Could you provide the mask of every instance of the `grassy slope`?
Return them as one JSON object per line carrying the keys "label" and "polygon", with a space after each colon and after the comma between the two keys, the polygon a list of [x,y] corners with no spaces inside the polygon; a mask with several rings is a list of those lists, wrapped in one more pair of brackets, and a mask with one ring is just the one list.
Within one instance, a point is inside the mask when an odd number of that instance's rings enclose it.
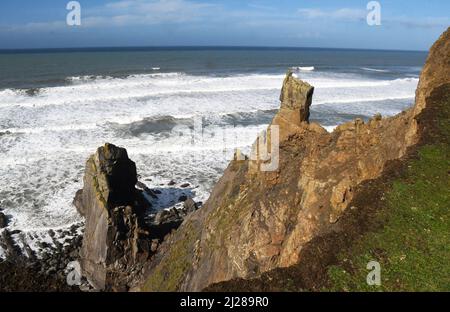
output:
{"label": "grassy slope", "polygon": [[[347,250],[338,254],[339,264],[328,268],[329,283],[325,290],[361,291],[450,291],[450,132],[450,93],[445,93],[439,98],[438,129],[438,139],[431,143],[426,142],[418,150],[418,158],[409,162],[405,174],[393,181],[391,189],[386,193],[384,208],[372,217],[384,222],[384,226],[379,230],[367,233]],[[366,266],[370,260],[377,260],[381,266],[381,286],[368,286],[366,282],[367,271]]]}

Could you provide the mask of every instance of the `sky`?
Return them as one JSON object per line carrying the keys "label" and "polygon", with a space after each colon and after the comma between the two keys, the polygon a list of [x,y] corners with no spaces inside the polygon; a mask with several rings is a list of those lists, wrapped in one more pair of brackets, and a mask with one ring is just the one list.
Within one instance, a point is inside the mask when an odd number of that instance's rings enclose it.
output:
{"label": "sky", "polygon": [[70,0],[0,0],[0,49],[102,47],[159,46],[254,46],[277,47],[311,47],[413,50],[427,50],[445,29],[450,26],[450,0],[379,0],[381,25],[370,26],[367,22],[368,1],[354,0],[343,1],[329,0],[197,0],[79,0],[81,8],[81,26],[68,26],[66,20],[69,11],[66,7]]}

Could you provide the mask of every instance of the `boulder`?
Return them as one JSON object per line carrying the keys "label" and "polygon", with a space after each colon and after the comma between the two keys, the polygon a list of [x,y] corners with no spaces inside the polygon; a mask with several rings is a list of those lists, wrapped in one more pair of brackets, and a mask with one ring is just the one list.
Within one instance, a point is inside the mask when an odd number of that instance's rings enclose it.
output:
{"label": "boulder", "polygon": [[196,211],[198,209],[198,205],[196,203],[192,198],[188,198],[184,203],[184,210],[185,210],[187,214],[189,214]]}
{"label": "boulder", "polygon": [[136,184],[136,186],[142,190],[144,192],[153,198],[156,199],[158,198],[157,193],[150,189],[145,183],[138,181]]}
{"label": "boulder", "polygon": [[184,215],[180,214],[177,208],[170,208],[172,209],[165,210],[165,209],[161,210],[155,215],[153,223],[156,225],[173,224],[178,224],[184,221]]}
{"label": "boulder", "polygon": [[171,215],[169,214],[171,213],[167,210],[161,210],[155,215],[154,219],[154,223],[158,225],[163,223],[166,222],[167,216]]}
{"label": "boulder", "polygon": [[2,212],[0,212],[0,228],[5,228],[8,224],[8,220],[4,213]]}

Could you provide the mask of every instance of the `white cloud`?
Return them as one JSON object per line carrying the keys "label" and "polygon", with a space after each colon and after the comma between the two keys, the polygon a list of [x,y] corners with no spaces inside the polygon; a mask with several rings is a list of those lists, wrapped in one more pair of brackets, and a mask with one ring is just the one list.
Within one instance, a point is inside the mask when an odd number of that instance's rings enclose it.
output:
{"label": "white cloud", "polygon": [[365,20],[367,13],[365,10],[348,8],[343,8],[335,10],[324,10],[317,8],[302,8],[298,10],[299,14],[304,17],[310,19],[321,19],[325,18],[337,20],[353,20],[357,21],[361,20]]}
{"label": "white cloud", "polygon": [[9,31],[29,32],[33,32],[52,31],[56,29],[62,29],[62,28],[67,26],[66,21],[53,21],[51,22],[35,22],[27,23],[22,25],[18,25],[6,26],[1,28],[0,31],[4,31],[11,32]]}
{"label": "white cloud", "polygon": [[[368,11],[362,9],[350,8],[344,8],[333,10],[325,10],[318,8],[299,8],[298,13],[303,17],[309,19],[328,19],[336,21],[366,21]],[[436,17],[426,17],[414,18],[402,16],[403,17],[383,17],[381,22],[385,25],[399,25],[407,27],[427,28],[444,27],[448,26],[450,23],[450,18]]]}
{"label": "white cloud", "polygon": [[113,22],[119,22],[120,26],[124,22],[131,24],[152,24],[166,22],[170,22],[175,23],[191,21],[197,21],[205,17],[211,16],[215,10],[219,9],[218,5],[201,2],[197,2],[186,0],[122,0],[107,3],[105,6],[95,9],[99,16],[114,17]]}
{"label": "white cloud", "polygon": [[252,9],[260,10],[265,11],[277,11],[275,10],[277,9],[272,6],[263,5],[255,3],[249,3],[247,6]]}
{"label": "white cloud", "polygon": [[[93,8],[82,9],[81,28],[121,26],[140,25],[152,25],[164,23],[180,23],[201,21],[207,18],[211,18],[221,10],[220,6],[202,2],[196,2],[188,0],[120,0],[106,3],[105,5]],[[67,26],[65,21],[32,22],[21,25],[16,25],[4,27],[0,30],[13,31],[39,32],[44,31],[62,31],[67,30]]]}
{"label": "white cloud", "polygon": [[[296,11],[289,12],[269,6],[263,6],[256,2],[249,2],[245,8],[235,9],[228,8],[224,5],[208,2],[204,0],[112,0],[98,7],[82,8],[82,23],[81,28],[119,27],[136,25],[141,26],[163,24],[179,24],[196,23],[200,25],[224,24],[236,27],[240,26],[245,28],[268,27],[278,27],[282,25],[288,27],[297,27],[312,20],[317,24],[327,20],[349,22],[358,22],[366,20],[367,10],[358,8],[344,8],[327,10],[319,8],[301,8]],[[450,19],[436,17],[413,19],[402,17],[393,17],[389,19],[383,16],[383,25],[400,25],[406,27],[432,28],[450,24]],[[0,32],[18,31],[32,32],[55,31],[65,31],[69,29],[64,20],[60,21],[36,22],[19,25],[12,25],[1,27]]]}
{"label": "white cloud", "polygon": [[387,22],[396,23],[409,28],[437,28],[448,27],[450,24],[450,18],[446,17],[427,17],[419,18],[398,17],[396,18],[388,19]]}

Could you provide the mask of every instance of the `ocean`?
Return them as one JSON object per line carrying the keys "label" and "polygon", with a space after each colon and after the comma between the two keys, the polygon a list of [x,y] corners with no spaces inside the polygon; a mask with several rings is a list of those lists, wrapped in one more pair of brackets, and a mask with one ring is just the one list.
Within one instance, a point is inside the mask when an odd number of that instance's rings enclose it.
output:
{"label": "ocean", "polygon": [[[420,71],[425,61],[426,52],[276,48],[142,48],[138,49],[98,49],[15,51],[0,51],[0,207],[10,219],[9,228],[29,232],[44,231],[50,228],[64,228],[81,220],[72,204],[75,192],[81,188],[85,163],[89,155],[106,142],[127,148],[130,158],[136,162],[140,178],[148,187],[162,189],[165,195],[155,202],[155,207],[166,208],[181,204],[171,199],[182,183],[191,183],[190,191],[197,201],[204,201],[227,165],[236,147],[247,151],[259,132],[266,127],[279,107],[279,96],[284,76],[288,68],[294,68],[300,78],[315,86],[311,117],[330,131],[338,124],[357,118],[367,119],[377,113],[387,116],[396,114],[412,105]],[[166,185],[172,180],[177,183],[173,186]],[[200,123],[202,127],[200,131],[195,127]]]}

